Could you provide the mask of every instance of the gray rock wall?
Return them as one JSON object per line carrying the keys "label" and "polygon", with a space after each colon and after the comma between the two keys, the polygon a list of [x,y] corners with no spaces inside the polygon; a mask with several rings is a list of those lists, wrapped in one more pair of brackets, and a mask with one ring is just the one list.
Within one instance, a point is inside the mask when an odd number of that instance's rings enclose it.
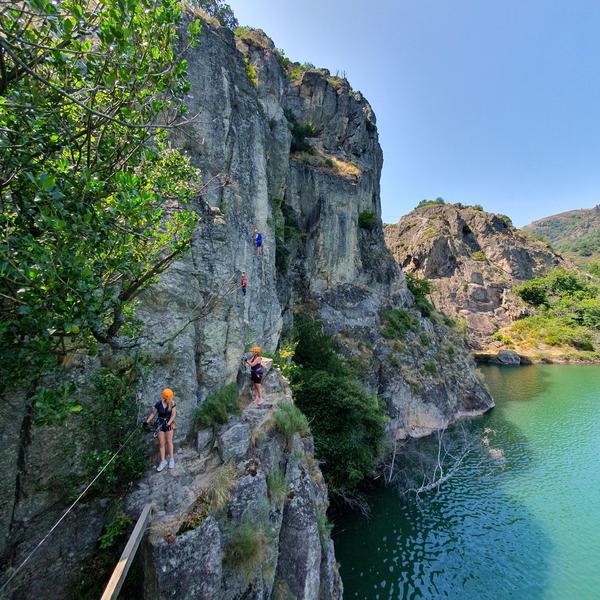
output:
{"label": "gray rock wall", "polygon": [[[205,187],[195,207],[201,217],[190,251],[144,293],[138,313],[144,324],[143,347],[152,357],[153,371],[141,394],[140,412],[146,412],[165,385],[175,389],[178,412],[177,444],[183,453],[195,410],[211,392],[238,378],[242,351],[253,342],[273,352],[296,307],[311,308],[338,340],[345,354],[361,361],[359,376],[367,388],[385,398],[391,419],[388,425],[392,436],[422,435],[446,426],[460,415],[489,409],[493,402],[474,374],[474,366],[461,340],[440,322],[420,318],[401,272],[385,246],[380,221],[372,231],[358,226],[359,216],[366,209],[380,215],[379,179],[383,159],[371,106],[345,80],[333,77],[325,70],[312,69],[293,80],[283,73],[270,40],[258,31],[238,39],[228,30],[205,23],[198,46],[187,51],[191,88],[186,99],[193,122],[176,133],[175,141],[202,171]],[[317,535],[316,511],[325,511],[328,496],[318,468],[290,464],[290,449],[272,441],[259,448],[263,483],[274,460],[287,470],[295,495],[280,512],[270,511],[277,539],[271,572],[255,580],[257,593],[249,595],[247,584],[221,565],[223,577],[214,569],[220,544],[209,519],[201,527],[181,536],[174,548],[160,536],[145,549],[146,565],[145,592],[147,598],[168,597],[178,584],[164,588],[165,568],[172,568],[173,581],[195,581],[184,586],[201,598],[268,598],[273,590],[303,598],[338,598],[342,592],[331,540]],[[0,521],[5,560],[11,562],[21,557],[68,503],[57,488],[51,495],[35,486],[39,473],[57,473],[66,466],[77,470],[77,450],[66,460],[59,450],[47,457],[47,442],[53,431],[36,430],[33,435],[25,412],[18,414],[19,438],[8,442],[9,483]],[[52,574],[54,598],[66,598],[78,567],[89,557],[103,523],[102,505],[92,505],[90,526],[84,526],[85,509],[54,549],[46,549],[37,556],[37,567],[19,589],[20,598],[37,597]],[[165,489],[171,494],[156,500],[163,517],[187,504],[201,486],[205,462],[189,459],[195,467]],[[410,332],[401,346],[381,337],[384,308],[403,308],[419,320],[419,332]],[[291,152],[290,120],[313,125],[315,134],[307,140],[314,150],[309,156]],[[132,496],[132,513],[155,492],[143,481]],[[262,257],[256,257],[252,233],[256,225],[266,238]],[[234,519],[246,511],[251,500],[238,489]],[[248,295],[243,297],[238,280],[243,269],[248,275]],[[245,59],[257,70],[257,86],[247,78]],[[239,443],[232,455],[236,461],[247,442],[235,433]],[[423,369],[425,360],[438,364],[435,374]],[[73,578],[55,576],[52,569],[73,574]],[[66,438],[77,440],[76,432],[62,431]],[[74,552],[59,550],[70,544]],[[254,496],[264,497],[264,486]]]}
{"label": "gray rock wall", "polygon": [[434,205],[417,209],[406,215],[396,224],[385,225],[386,241],[396,260],[406,272],[431,280],[434,286],[432,297],[437,308],[445,314],[465,321],[470,349],[482,351],[493,351],[503,346],[494,340],[493,335],[499,329],[527,314],[527,307],[511,290],[516,285],[559,266],[566,267],[568,263],[544,243],[514,228],[506,217],[459,205]]}

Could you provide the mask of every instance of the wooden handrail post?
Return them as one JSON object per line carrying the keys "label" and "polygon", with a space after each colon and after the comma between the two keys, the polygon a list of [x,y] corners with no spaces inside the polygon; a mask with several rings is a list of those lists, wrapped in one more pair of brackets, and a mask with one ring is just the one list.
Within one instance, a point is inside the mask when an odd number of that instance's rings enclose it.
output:
{"label": "wooden handrail post", "polygon": [[146,504],[143,509],[141,514],[137,521],[133,531],[101,597],[101,600],[116,600],[123,584],[137,550],[145,532],[147,524],[150,518],[152,506],[151,504]]}

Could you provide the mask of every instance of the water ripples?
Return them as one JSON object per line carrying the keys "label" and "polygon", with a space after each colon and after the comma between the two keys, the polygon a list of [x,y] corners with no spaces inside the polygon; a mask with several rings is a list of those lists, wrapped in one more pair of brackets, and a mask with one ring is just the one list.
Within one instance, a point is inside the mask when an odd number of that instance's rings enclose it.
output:
{"label": "water ripples", "polygon": [[468,458],[464,469],[438,491],[418,501],[401,501],[392,489],[379,489],[373,497],[373,510],[370,522],[352,514],[339,521],[335,536],[336,552],[341,563],[346,598],[448,598],[501,600],[505,598],[590,600],[600,598],[600,534],[600,438],[600,368],[544,366],[513,370],[485,369],[498,407],[473,425],[482,433],[485,426],[495,430],[489,445],[504,450],[504,461],[483,461],[476,453]]}

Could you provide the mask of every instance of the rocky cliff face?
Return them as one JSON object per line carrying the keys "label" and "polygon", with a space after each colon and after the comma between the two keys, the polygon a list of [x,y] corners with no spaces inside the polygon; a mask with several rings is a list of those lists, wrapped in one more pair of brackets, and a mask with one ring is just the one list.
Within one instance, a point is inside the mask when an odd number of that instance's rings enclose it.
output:
{"label": "rocky cliff face", "polygon": [[142,588],[144,599],[169,598],[201,600],[251,598],[261,599],[294,597],[332,600],[342,598],[342,586],[326,521],[327,490],[315,456],[312,436],[296,434],[286,437],[278,431],[274,415],[280,405],[292,400],[288,382],[265,361],[264,397],[267,408],[252,408],[248,380],[242,388],[242,401],[248,405],[241,417],[233,418],[214,434],[211,430],[202,430],[197,434],[196,448],[181,448],[177,454],[177,465],[174,471],[149,474],[129,497],[129,511],[139,513],[145,503],[152,502],[155,511],[151,528],[142,550],[144,567]]}
{"label": "rocky cliff face", "polygon": [[[335,335],[367,388],[383,397],[388,407],[390,436],[425,435],[465,414],[478,414],[494,404],[475,374],[474,365],[458,333],[439,320],[421,317],[399,268],[385,247],[380,219],[379,181],[382,159],[373,112],[368,102],[345,81],[317,68],[290,75],[285,72],[272,43],[261,31],[249,30],[236,38],[230,30],[205,23],[198,46],[187,51],[191,89],[187,98],[190,115],[198,115],[175,139],[202,171],[205,188],[195,207],[202,217],[190,251],[144,295],[138,313],[144,324],[143,348],[151,358],[152,372],[140,393],[140,413],[153,404],[159,390],[166,386],[175,389],[178,409],[179,469],[170,480],[152,475],[135,490],[128,505],[133,517],[147,498],[157,504],[156,523],[145,551],[145,598],[170,597],[175,589],[178,597],[235,598],[286,597],[286,589],[299,598],[338,598],[341,589],[328,533],[317,535],[317,517],[326,507],[326,493],[318,467],[310,461],[311,441],[297,437],[285,444],[273,432],[245,447],[247,423],[232,421],[226,426],[246,451],[233,454],[235,482],[228,517],[214,511],[184,533],[161,530],[186,515],[210,485],[210,478],[225,456],[190,448],[193,410],[211,393],[239,378],[241,353],[252,342],[272,352],[296,310],[311,311]],[[42,493],[36,485],[40,472],[66,466],[58,447],[72,432],[31,428],[30,414],[24,410],[16,413],[15,429],[23,432],[5,455],[18,457],[7,471],[10,494],[2,514],[3,542],[11,561],[19,561],[67,503],[60,489]],[[105,505],[99,501],[84,505],[54,543],[36,557],[38,568],[21,580],[18,598],[39,595],[52,572],[54,598],[66,597],[81,563],[91,554],[105,518]],[[227,545],[226,519],[233,528],[260,512],[270,541],[266,570],[250,569],[243,576],[221,559]],[[287,474],[291,496],[278,508],[268,497],[264,482],[275,465]],[[416,324],[402,340],[382,336],[388,308],[399,310]],[[264,233],[263,255],[256,256],[252,234],[255,226]],[[375,227],[359,227],[360,214],[375,214]],[[248,295],[243,297],[238,282],[242,270],[248,275]],[[67,464],[77,470],[78,453],[74,451]],[[76,376],[84,380],[91,367],[83,365]],[[51,456],[45,451],[49,438],[56,446]]]}
{"label": "rocky cliff face", "polygon": [[516,284],[547,272],[553,268],[565,265],[565,261],[543,242],[536,240],[513,227],[509,218],[459,205],[432,205],[417,209],[402,218],[398,223],[383,226],[386,243],[403,271],[432,281],[434,287],[432,298],[437,309],[448,315],[465,322],[469,345],[472,349],[486,351],[495,349],[493,333],[526,314],[525,305],[510,291]]}

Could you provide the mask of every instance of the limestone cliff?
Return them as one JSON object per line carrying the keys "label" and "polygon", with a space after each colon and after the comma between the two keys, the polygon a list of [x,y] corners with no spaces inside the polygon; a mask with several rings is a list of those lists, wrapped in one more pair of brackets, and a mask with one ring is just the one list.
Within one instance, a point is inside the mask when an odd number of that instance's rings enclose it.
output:
{"label": "limestone cliff", "polygon": [[[178,387],[182,427],[187,430],[192,409],[213,391],[236,377],[240,355],[249,341],[274,351],[283,328],[292,322],[293,310],[312,310],[342,342],[348,354],[360,354],[368,364],[363,377],[367,385],[386,399],[392,419],[390,428],[400,432],[415,430],[421,433],[445,426],[465,410],[485,410],[492,402],[475,375],[472,364],[460,342],[451,356],[445,350],[450,333],[442,323],[420,318],[401,272],[385,246],[380,221],[380,178],[382,158],[373,111],[360,92],[353,91],[346,80],[334,77],[320,68],[286,74],[272,41],[259,30],[244,30],[240,36],[206,23],[198,46],[188,51],[191,88],[187,101],[190,115],[199,115],[176,139],[201,170],[206,184],[202,205],[203,219],[190,252],[146,294],[140,313],[147,325],[148,339],[167,339],[185,328],[170,345],[147,344],[157,363],[147,393],[165,382]],[[402,351],[380,335],[384,308],[405,308],[419,318],[422,331],[409,333]],[[262,256],[256,256],[251,238],[254,226],[262,230],[265,242]],[[358,226],[360,214],[371,211],[379,222],[371,229]],[[242,270],[248,274],[248,296],[243,297],[236,283]],[[437,361],[436,373],[423,372],[420,365],[427,360]],[[213,301],[211,310],[202,319],[194,320],[198,310]],[[432,338],[429,346],[419,343],[421,333]],[[300,141],[306,150],[297,150]]]}
{"label": "limestone cliff", "polygon": [[566,265],[565,261],[545,243],[531,237],[514,227],[508,217],[485,212],[472,207],[438,204],[418,208],[400,219],[398,223],[383,226],[386,242],[402,270],[433,282],[432,298],[437,309],[450,316],[465,321],[469,347],[479,351],[493,351],[497,345],[492,335],[499,329],[527,314],[525,305],[511,291],[516,284],[547,272],[553,268]]}
{"label": "limestone cliff", "polygon": [[[345,81],[322,69],[286,69],[271,40],[258,30],[247,30],[238,36],[205,20],[198,46],[187,50],[191,88],[186,99],[192,123],[176,132],[175,141],[202,171],[205,188],[194,207],[202,217],[189,252],[145,293],[137,312],[143,323],[142,348],[151,359],[151,373],[139,395],[140,414],[153,404],[161,387],[173,387],[177,399],[180,478],[173,481],[151,475],[136,488],[127,505],[133,517],[146,498],[157,501],[157,526],[186,515],[208,485],[216,454],[190,448],[193,410],[211,393],[240,378],[240,357],[250,342],[273,352],[297,310],[312,311],[336,337],[366,387],[386,400],[390,436],[424,435],[453,422],[458,416],[486,411],[494,403],[478,378],[459,332],[434,319],[420,316],[400,269],[385,246],[381,222],[379,182],[382,160],[374,113],[365,98]],[[145,552],[145,598],[168,597],[186,583],[202,598],[268,598],[278,584],[300,598],[337,598],[341,592],[329,533],[315,535],[317,512],[326,508],[326,491],[317,465],[299,455],[311,455],[310,438],[294,439],[287,445],[270,432],[235,458],[235,487],[232,491],[231,525],[240,525],[244,513],[253,514],[256,501],[266,506],[265,480],[275,464],[288,475],[292,495],[281,509],[272,504],[265,510],[276,546],[271,546],[267,571],[250,570],[246,578],[234,575],[221,557],[225,529],[222,515],[209,515],[171,543],[154,531]],[[31,410],[14,398],[14,430],[22,432],[18,439],[8,436],[6,498],[1,519],[4,558],[14,563],[28,551],[66,505],[65,491],[58,487],[39,489],[40,474],[78,469],[84,439],[79,439],[76,420],[64,428],[31,428]],[[17,597],[40,596],[50,575],[54,583],[54,598],[66,598],[82,563],[91,555],[105,520],[105,504],[101,499],[82,505],[56,539],[36,557],[37,567],[21,580]],[[382,335],[389,309],[400,311],[415,324],[402,341]],[[70,376],[84,381],[105,356],[73,366]],[[261,229],[265,240],[261,257],[253,247],[253,227]],[[222,432],[248,430],[243,421],[232,420]],[[238,281],[242,270],[248,275],[248,294],[243,296]],[[63,439],[74,442],[67,460],[60,450]],[[82,398],[82,419],[95,398]]]}

